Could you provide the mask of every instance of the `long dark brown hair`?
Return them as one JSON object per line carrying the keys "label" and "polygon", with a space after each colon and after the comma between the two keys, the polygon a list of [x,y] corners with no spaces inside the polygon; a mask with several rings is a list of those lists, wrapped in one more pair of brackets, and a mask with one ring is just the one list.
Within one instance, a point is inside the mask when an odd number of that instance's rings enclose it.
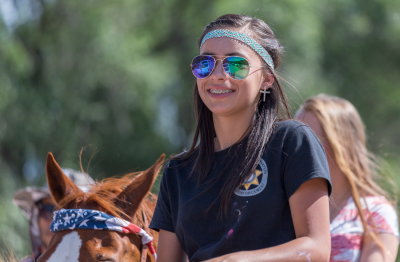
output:
{"label": "long dark brown hair", "polygon": [[[212,113],[205,105],[198,94],[197,84],[195,84],[194,93],[194,104],[197,124],[191,146],[188,151],[180,155],[178,159],[186,159],[195,158],[192,173],[197,179],[199,183],[204,182],[206,178],[211,185],[220,179],[229,169],[229,174],[233,174],[224,184],[221,189],[218,197],[211,206],[214,205],[220,201],[219,210],[220,215],[226,215],[230,204],[230,200],[236,188],[243,183],[248,176],[252,173],[259,163],[267,143],[276,123],[280,119],[290,117],[287,101],[283,90],[278,80],[274,70],[266,66],[266,70],[273,75],[275,81],[270,89],[270,93],[265,102],[259,101],[253,122],[243,136],[230,151],[230,155],[224,159],[220,166],[224,168],[217,173],[213,178],[207,177],[211,169],[214,156],[214,139],[216,134],[214,129]],[[239,29],[254,39],[266,49],[271,56],[275,65],[275,70],[280,64],[280,59],[283,48],[268,25],[262,20],[248,16],[233,14],[228,14],[219,17],[208,25],[206,26],[202,35],[199,40],[199,45],[204,35],[213,30],[217,29],[232,28]]]}

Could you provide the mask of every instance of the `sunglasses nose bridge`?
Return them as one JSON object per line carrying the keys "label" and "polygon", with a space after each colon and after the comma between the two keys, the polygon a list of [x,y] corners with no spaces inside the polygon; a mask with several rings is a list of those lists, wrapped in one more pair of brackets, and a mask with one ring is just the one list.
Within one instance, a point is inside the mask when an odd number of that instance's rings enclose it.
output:
{"label": "sunglasses nose bridge", "polygon": [[227,72],[225,70],[224,66],[223,66],[225,58],[220,58],[218,59],[214,58],[215,62],[214,63],[214,67],[211,73],[211,75],[214,74],[220,74],[226,76],[227,76]]}

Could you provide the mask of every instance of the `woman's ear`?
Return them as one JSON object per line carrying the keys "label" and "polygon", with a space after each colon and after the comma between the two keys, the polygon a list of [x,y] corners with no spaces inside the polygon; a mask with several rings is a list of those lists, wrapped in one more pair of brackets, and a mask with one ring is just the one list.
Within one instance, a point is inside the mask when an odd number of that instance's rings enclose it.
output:
{"label": "woman's ear", "polygon": [[268,71],[268,72],[264,74],[263,85],[261,86],[268,87],[267,89],[268,89],[272,86],[275,81],[275,77],[274,74],[273,74]]}

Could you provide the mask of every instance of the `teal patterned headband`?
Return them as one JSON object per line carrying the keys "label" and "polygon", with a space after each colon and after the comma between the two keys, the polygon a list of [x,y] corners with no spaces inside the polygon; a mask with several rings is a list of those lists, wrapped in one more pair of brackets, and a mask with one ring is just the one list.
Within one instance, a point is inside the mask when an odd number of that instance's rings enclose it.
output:
{"label": "teal patterned headband", "polygon": [[253,39],[247,35],[246,34],[228,30],[218,29],[219,30],[214,30],[207,33],[203,38],[201,42],[200,47],[202,47],[205,42],[209,39],[214,38],[226,37],[235,39],[240,41],[244,43],[254,50],[267,64],[270,68],[270,69],[274,70],[274,63],[272,58],[265,48],[263,47]]}

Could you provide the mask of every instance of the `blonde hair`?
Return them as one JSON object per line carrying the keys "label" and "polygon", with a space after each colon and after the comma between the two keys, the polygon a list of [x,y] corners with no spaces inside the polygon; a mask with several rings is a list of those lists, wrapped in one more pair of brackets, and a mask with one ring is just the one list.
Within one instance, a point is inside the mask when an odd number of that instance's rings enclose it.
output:
{"label": "blonde hair", "polygon": [[357,110],[349,101],[338,97],[321,94],[307,99],[298,112],[309,112],[314,114],[319,121],[332,154],[333,159],[350,184],[352,197],[357,208],[365,232],[365,236],[370,236],[378,245],[383,246],[377,238],[375,233],[369,229],[366,219],[365,211],[362,208],[360,201],[361,197],[378,195],[383,196],[389,199],[388,195],[374,180],[378,172],[378,167],[375,156],[367,150],[365,127]]}

